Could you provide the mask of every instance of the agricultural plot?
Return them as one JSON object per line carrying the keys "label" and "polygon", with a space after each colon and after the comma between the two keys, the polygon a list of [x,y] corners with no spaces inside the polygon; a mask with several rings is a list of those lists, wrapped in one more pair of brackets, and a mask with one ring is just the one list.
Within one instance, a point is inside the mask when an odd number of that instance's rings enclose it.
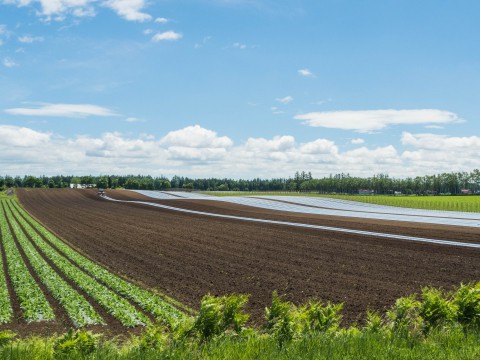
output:
{"label": "agricultural plot", "polygon": [[[183,314],[155,293],[148,291],[116,275],[79,253],[44,227],[21,208],[15,200],[1,199],[0,204],[0,223],[2,256],[0,258],[0,322],[11,329],[24,324],[45,323],[47,329],[55,329],[59,326],[76,327],[113,325],[123,329],[146,325],[158,320],[174,324]],[[54,324],[49,328],[48,323]]]}
{"label": "agricultural plot", "polygon": [[[414,222],[432,224],[441,224],[455,226],[476,227],[480,228],[480,214],[425,210],[409,209],[402,209],[396,207],[357,203],[357,202],[335,199],[331,199],[283,196],[245,197],[236,196],[230,197],[216,197],[193,193],[173,193],[177,197],[190,200],[220,201],[238,205],[242,205],[264,209],[295,213],[332,216],[374,219],[391,221]],[[153,191],[141,191],[140,194],[155,199],[166,200],[164,193]]]}
{"label": "agricultural plot", "polygon": [[[345,234],[269,224],[258,224],[171,211],[138,204],[116,203],[99,198],[95,192],[86,190],[59,190],[40,189],[18,192],[21,205],[44,224],[94,260],[166,294],[194,309],[205,294],[220,295],[236,292],[251,294],[248,311],[252,314],[254,322],[262,322],[265,304],[270,303],[272,291],[277,290],[295,303],[301,303],[312,297],[344,304],[344,316],[346,323],[351,323],[363,315],[367,308],[381,310],[390,306],[399,297],[419,291],[421,287],[429,285],[448,289],[461,283],[476,280],[480,277],[480,251],[476,249],[465,249],[427,244],[417,244],[362,235]],[[480,230],[476,228],[401,222],[396,223],[375,219],[361,219],[279,211],[236,204],[199,199],[155,199],[150,201],[207,212],[341,227],[379,232],[405,234],[456,241],[479,243]],[[106,191],[110,197],[127,200],[146,200],[147,196],[127,191]]]}
{"label": "agricultural plot", "polygon": [[340,199],[372,204],[391,206],[409,208],[433,210],[480,213],[480,196],[383,196],[379,195],[369,196],[358,196],[336,195],[331,197],[335,199]]}
{"label": "agricultural plot", "polygon": [[358,196],[360,195],[332,195],[313,193],[285,192],[278,191],[276,192],[259,192],[213,191],[211,192],[203,192],[204,195],[209,195],[219,197],[246,196],[256,196],[260,197],[269,196],[277,197],[275,196],[302,198],[324,198],[337,199],[357,202],[371,204],[400,207],[416,209],[464,212],[480,212],[480,196],[450,196],[446,195],[440,196],[425,196],[403,195],[398,196],[378,195]]}

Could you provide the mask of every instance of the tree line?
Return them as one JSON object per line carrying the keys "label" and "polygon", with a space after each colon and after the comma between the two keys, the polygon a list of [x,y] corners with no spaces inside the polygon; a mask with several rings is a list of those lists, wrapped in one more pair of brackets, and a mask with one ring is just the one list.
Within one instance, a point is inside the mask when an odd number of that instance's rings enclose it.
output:
{"label": "tree line", "polygon": [[393,194],[397,193],[422,195],[443,194],[457,195],[463,193],[467,190],[474,194],[480,193],[480,170],[476,169],[471,172],[457,172],[402,178],[393,178],[386,174],[379,174],[368,177],[357,177],[343,173],[315,179],[310,172],[296,172],[293,177],[285,178],[259,179],[197,178],[182,177],[176,175],[169,179],[163,176],[157,177],[138,175],[65,176],[61,175],[53,176],[37,176],[27,175],[22,177],[0,176],[0,191],[9,188],[65,188],[75,184],[94,185],[99,188],[117,188],[155,190],[178,189],[208,191],[290,191],[328,193],[356,194],[361,189],[370,190],[377,194]]}

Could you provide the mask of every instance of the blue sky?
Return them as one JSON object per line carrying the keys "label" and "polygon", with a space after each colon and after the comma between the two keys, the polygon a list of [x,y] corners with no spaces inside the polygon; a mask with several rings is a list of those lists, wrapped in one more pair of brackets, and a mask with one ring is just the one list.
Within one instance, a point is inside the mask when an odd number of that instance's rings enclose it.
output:
{"label": "blue sky", "polygon": [[131,173],[242,178],[288,176],[297,170],[311,171],[315,177],[341,172],[364,176],[382,172],[401,177],[448,171],[467,171],[480,167],[480,113],[478,97],[480,93],[479,1],[322,0],[312,1],[202,0],[153,1],[137,0],[0,0],[0,165],[4,174],[80,174]]}

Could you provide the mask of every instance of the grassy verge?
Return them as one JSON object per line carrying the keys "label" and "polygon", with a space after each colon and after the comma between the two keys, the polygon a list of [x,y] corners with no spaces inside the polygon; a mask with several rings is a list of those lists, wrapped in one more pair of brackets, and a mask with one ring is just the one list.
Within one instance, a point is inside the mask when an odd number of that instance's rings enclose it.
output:
{"label": "grassy verge", "polygon": [[36,338],[23,341],[16,341],[0,348],[0,358],[7,359],[139,359],[210,359],[214,360],[235,359],[333,359],[469,359],[478,359],[480,355],[480,335],[476,333],[465,334],[460,330],[453,330],[446,332],[435,332],[427,340],[410,341],[400,338],[392,338],[380,333],[370,333],[348,334],[337,336],[314,335],[281,348],[271,337],[253,336],[246,338],[236,338],[228,337],[216,339],[206,344],[194,344],[183,342],[163,348],[155,349],[147,349],[143,347],[135,340],[127,344],[119,345],[112,341],[106,341],[94,346],[91,352],[86,351],[64,352],[58,351],[57,338],[46,339]]}
{"label": "grassy verge", "polygon": [[400,298],[383,316],[369,311],[363,324],[346,328],[340,327],[342,304],[334,304],[311,300],[304,305],[296,306],[273,293],[271,305],[265,311],[265,323],[263,327],[254,329],[245,327],[249,315],[243,312],[249,296],[239,295],[216,297],[208,295],[203,298],[198,316],[190,318],[184,318],[174,326],[157,325],[148,327],[142,335],[133,337],[122,343],[107,339],[84,330],[72,331],[59,337],[21,339],[15,340],[9,332],[0,333],[0,358],[21,359],[33,358],[42,359],[476,359],[480,358],[480,283],[460,286],[454,291],[448,293],[434,288],[424,288],[421,294]]}

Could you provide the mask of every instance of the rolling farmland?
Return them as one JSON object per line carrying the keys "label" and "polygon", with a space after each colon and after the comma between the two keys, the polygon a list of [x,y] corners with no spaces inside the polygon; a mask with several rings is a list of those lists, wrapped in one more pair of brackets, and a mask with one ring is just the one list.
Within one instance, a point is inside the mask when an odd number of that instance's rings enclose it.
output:
{"label": "rolling farmland", "polygon": [[[447,288],[479,278],[480,250],[443,245],[411,242],[374,236],[360,233],[352,234],[312,228],[301,228],[275,223],[255,223],[231,218],[206,216],[198,213],[184,213],[142,204],[121,203],[99,198],[95,192],[87,190],[59,190],[39,189],[18,191],[19,200],[28,212],[59,236],[88,257],[89,265],[81,265],[91,278],[105,282],[109,278],[94,271],[94,265],[101,264],[116,273],[155,289],[195,309],[205,293],[220,295],[233,292],[251,294],[249,310],[253,315],[253,322],[261,323],[265,305],[269,303],[272,291],[277,290],[296,303],[303,302],[312,297],[335,302],[344,302],[344,316],[348,324],[362,317],[367,308],[383,309],[392,305],[396,298],[414,292],[427,285]],[[462,225],[448,224],[443,221],[439,224],[408,221],[412,214],[400,221],[392,221],[379,216],[358,217],[319,213],[315,211],[288,211],[239,203],[212,201],[198,195],[196,199],[183,199],[176,193],[162,195],[163,199],[156,199],[134,192],[109,190],[107,195],[115,199],[143,201],[200,212],[315,225],[388,234],[406,235],[462,243],[479,244],[479,227],[465,225],[477,219],[459,216]],[[157,316],[165,310],[147,311],[144,303],[126,289],[118,287],[110,289],[118,296],[136,305],[134,309]],[[290,206],[320,210],[318,204],[301,204],[297,201]],[[38,234],[65,254],[58,246],[64,242],[55,244],[46,234]],[[282,206],[294,202],[291,198],[282,203],[276,199],[276,203]],[[386,210],[368,212],[392,216]],[[9,206],[10,211],[19,211],[17,206]],[[55,267],[63,263],[56,258]],[[54,261],[55,255],[50,254],[49,261]],[[140,314],[135,321],[143,322]],[[82,289],[88,297],[87,286]],[[265,199],[254,199],[259,204]],[[75,257],[69,256],[77,264]]]}

